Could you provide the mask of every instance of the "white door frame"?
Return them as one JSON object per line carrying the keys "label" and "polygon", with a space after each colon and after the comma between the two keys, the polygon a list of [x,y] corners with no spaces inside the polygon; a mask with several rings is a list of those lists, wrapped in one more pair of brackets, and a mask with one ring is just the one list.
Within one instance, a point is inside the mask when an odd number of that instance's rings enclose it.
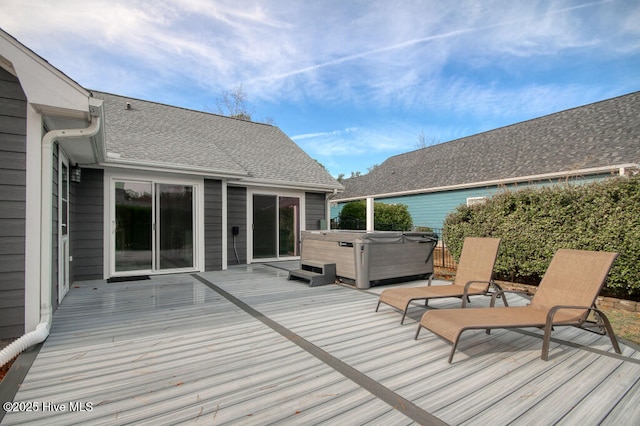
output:
{"label": "white door frame", "polygon": [[[146,275],[185,272],[204,272],[204,178],[199,177],[131,170],[106,169],[104,176],[104,198],[105,202],[104,227],[104,279],[119,276],[142,274]],[[116,181],[150,182],[153,189],[157,183],[193,185],[194,209],[193,233],[194,239],[194,264],[193,268],[162,270],[128,271],[115,272],[115,185]],[[152,234],[155,242],[155,230]],[[153,216],[155,224],[155,210]],[[155,209],[155,199],[153,203]]]}
{"label": "white door frame", "polygon": [[[279,197],[291,197],[299,199],[299,225],[300,231],[306,230],[306,222],[305,191],[281,190],[256,187],[247,189],[247,198],[246,203],[247,207],[246,214],[248,224],[247,241],[247,252],[246,254],[248,263],[259,262],[264,262],[282,260],[299,259],[300,256],[280,256],[277,252],[275,258],[266,258],[254,259],[253,255],[254,237],[253,196],[257,195],[276,196],[279,201]],[[297,241],[300,241],[300,235],[297,235]]]}
{"label": "white door frame", "polygon": [[[70,172],[69,161],[61,148],[58,151],[58,303],[62,302],[69,289],[69,282],[70,278],[69,273],[70,260],[69,241],[69,227],[70,219],[69,215],[70,181]],[[63,217],[66,217],[66,223],[63,223]],[[63,210],[66,210],[66,214],[63,214]],[[66,192],[66,199],[63,197]]]}

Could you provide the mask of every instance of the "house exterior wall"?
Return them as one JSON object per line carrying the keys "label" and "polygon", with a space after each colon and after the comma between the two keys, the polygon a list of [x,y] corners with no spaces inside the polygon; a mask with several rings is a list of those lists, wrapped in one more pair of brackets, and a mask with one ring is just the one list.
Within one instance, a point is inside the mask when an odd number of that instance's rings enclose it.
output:
{"label": "house exterior wall", "polygon": [[81,183],[72,182],[70,186],[70,251],[73,260],[70,264],[70,281],[90,280],[103,278],[104,216],[104,171],[99,169],[86,169],[82,169]]}
{"label": "house exterior wall", "polygon": [[[248,235],[247,214],[247,189],[242,187],[238,187],[228,186],[227,203],[228,218],[227,216],[228,227],[227,231],[228,235],[227,251],[228,253],[227,260],[229,265],[242,264],[247,264],[247,239]],[[234,247],[234,238],[232,234],[232,229],[235,225],[239,227],[239,233],[235,239],[235,250]]]}
{"label": "house exterior wall", "polygon": [[25,327],[24,311],[25,307],[25,225],[26,195],[26,96],[17,79],[0,67],[0,338],[10,338],[22,335]]}
{"label": "house exterior wall", "polygon": [[306,219],[306,230],[321,230],[321,221],[326,219],[326,210],[325,193],[311,193],[307,192],[305,195]]}
{"label": "house exterior wall", "polygon": [[205,271],[222,270],[222,217],[223,213],[222,198],[222,182],[218,180],[205,179],[204,184],[204,221]]}

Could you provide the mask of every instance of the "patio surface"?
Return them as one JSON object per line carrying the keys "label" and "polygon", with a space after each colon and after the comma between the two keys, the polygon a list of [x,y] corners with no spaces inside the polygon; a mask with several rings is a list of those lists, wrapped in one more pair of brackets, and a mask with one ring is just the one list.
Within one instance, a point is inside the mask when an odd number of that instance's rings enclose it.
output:
{"label": "patio surface", "polygon": [[[607,337],[570,327],[556,328],[548,362],[540,360],[542,330],[535,329],[464,333],[452,364],[446,363],[450,345],[424,329],[416,342],[413,338],[423,307],[411,307],[404,326],[399,325],[401,314],[385,305],[376,313],[377,294],[388,286],[362,291],[338,284],[311,288],[304,282],[287,280],[287,271],[266,265],[235,266],[226,271],[153,277],[149,280],[117,283],[90,281],[75,284],[55,314],[51,331],[13,400],[39,409],[35,412],[8,412],[1,424],[168,424],[189,423],[212,424],[482,424],[640,424],[640,356],[635,345],[621,343],[623,356],[615,354]],[[459,307],[457,298],[430,301],[431,308]],[[472,298],[472,306],[488,305],[488,297]],[[527,303],[519,296],[509,296],[510,305]],[[403,285],[425,285],[423,281]]]}

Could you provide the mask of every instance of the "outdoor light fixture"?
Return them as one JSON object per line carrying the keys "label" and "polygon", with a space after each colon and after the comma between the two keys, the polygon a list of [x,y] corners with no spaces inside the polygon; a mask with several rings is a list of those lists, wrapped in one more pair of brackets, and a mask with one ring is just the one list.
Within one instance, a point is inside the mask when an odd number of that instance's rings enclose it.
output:
{"label": "outdoor light fixture", "polygon": [[76,165],[71,167],[70,172],[70,181],[78,183],[82,182],[81,181],[81,169],[77,163]]}

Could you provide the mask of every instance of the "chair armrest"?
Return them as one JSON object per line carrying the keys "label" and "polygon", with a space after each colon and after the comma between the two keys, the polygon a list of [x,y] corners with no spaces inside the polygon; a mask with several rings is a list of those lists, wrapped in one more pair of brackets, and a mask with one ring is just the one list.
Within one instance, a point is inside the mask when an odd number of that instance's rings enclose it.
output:
{"label": "chair armrest", "polygon": [[[591,312],[595,312],[602,321],[602,325],[606,331],[606,333],[609,337],[616,353],[621,354],[621,349],[620,348],[609,320],[604,312],[594,306],[582,306],[560,305],[552,307],[548,312],[544,329],[543,347],[541,359],[547,360],[550,343],[550,338],[553,327],[553,318],[558,311],[564,309],[579,309],[584,310]],[[560,325],[581,326],[586,320],[588,316],[588,312],[587,312],[584,318],[581,322],[574,323],[556,324]]]}
{"label": "chair armrest", "polygon": [[462,308],[465,308],[466,306],[467,301],[468,297],[468,292],[471,285],[475,283],[486,283],[487,285],[487,292],[492,283],[491,281],[472,280],[467,282],[466,283],[463,290],[462,303]]}
{"label": "chair armrest", "polygon": [[[553,326],[553,320],[557,312],[564,309],[578,309],[588,311],[595,311],[600,315],[605,316],[603,312],[592,306],[585,306],[563,305],[556,305],[551,308],[548,312],[546,322],[547,326]],[[587,312],[584,317],[585,321],[589,313]]]}
{"label": "chair armrest", "polygon": [[495,283],[494,284],[498,290],[492,294],[491,302],[490,303],[490,307],[495,307],[495,303],[497,298],[502,296],[506,307],[507,306],[508,306],[506,295],[507,293],[514,294],[520,294],[530,296],[530,293],[526,291],[520,290],[505,290],[503,289]]}
{"label": "chair armrest", "polygon": [[464,292],[465,296],[466,296],[471,285],[477,283],[486,283],[488,288],[493,282],[494,281],[487,281],[475,280],[471,280],[466,283],[464,287]]}

